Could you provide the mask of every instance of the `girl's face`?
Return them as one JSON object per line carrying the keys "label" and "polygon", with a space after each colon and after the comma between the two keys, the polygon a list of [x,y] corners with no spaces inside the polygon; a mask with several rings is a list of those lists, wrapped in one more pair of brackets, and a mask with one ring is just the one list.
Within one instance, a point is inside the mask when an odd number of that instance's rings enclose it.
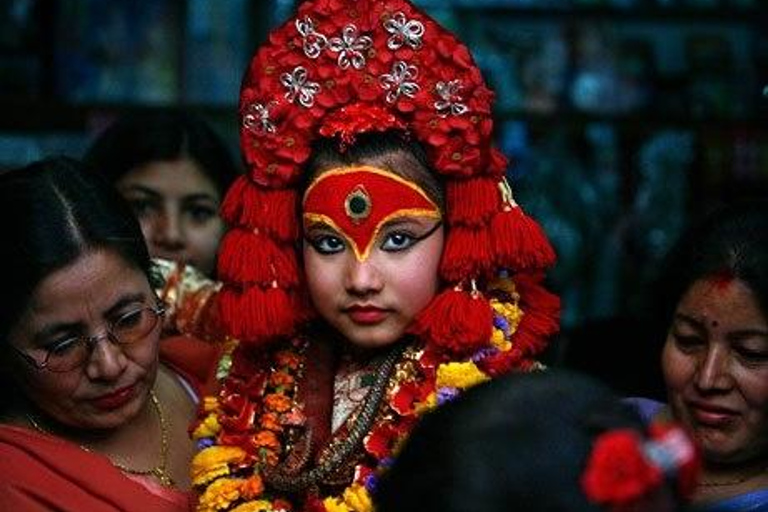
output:
{"label": "girl's face", "polygon": [[670,405],[676,417],[686,424],[701,447],[706,460],[718,463],[737,463],[768,454],[768,324],[750,288],[741,280],[713,278],[696,281],[683,297],[678,306],[663,350],[662,364]]}
{"label": "girl's face", "polygon": [[438,289],[438,268],[443,248],[444,236],[439,208],[418,186],[396,174],[375,166],[377,162],[371,161],[355,166],[321,172],[304,195],[304,267],[311,299],[318,313],[351,343],[362,348],[375,348],[389,345],[400,339],[417,314],[431,301]]}
{"label": "girl's face", "polygon": [[213,181],[209,179],[196,163],[186,158],[174,161],[160,161],[147,164],[131,171],[117,181],[117,188],[130,203],[139,221],[152,256],[189,263],[208,275],[214,275],[217,251],[225,226],[218,214],[221,198]]}
{"label": "girl's face", "polygon": [[[155,306],[156,299],[144,273],[129,264],[114,252],[97,251],[87,253],[71,264],[50,274],[37,287],[25,312],[10,332],[9,341],[15,349],[39,363],[45,362],[47,353],[59,354],[63,357],[75,350],[72,340],[78,337],[101,336],[81,365],[68,371],[57,372],[36,368],[19,354],[14,364],[13,375],[26,397],[35,407],[60,423],[78,429],[109,429],[118,427],[135,417],[143,408],[154,382],[158,366],[159,322],[157,317],[131,316],[146,306]],[[105,335],[107,327],[121,320],[130,330],[142,322],[141,318],[146,320],[147,334],[129,345],[120,345]]]}

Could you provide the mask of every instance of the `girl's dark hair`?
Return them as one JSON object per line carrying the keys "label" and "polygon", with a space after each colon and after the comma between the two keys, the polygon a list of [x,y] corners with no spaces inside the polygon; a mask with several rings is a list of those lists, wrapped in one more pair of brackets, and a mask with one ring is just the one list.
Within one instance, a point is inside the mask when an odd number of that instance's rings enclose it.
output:
{"label": "girl's dark hair", "polygon": [[144,272],[152,283],[151,263],[141,230],[130,208],[113,187],[99,176],[85,171],[81,162],[65,157],[56,157],[37,162],[26,167],[0,173],[0,230],[3,234],[3,242],[0,246],[0,258],[6,271],[0,296],[0,342],[6,343],[9,332],[26,309],[37,286],[51,273],[72,263],[85,253],[95,249],[107,249],[116,252],[127,262]]}
{"label": "girl's dark hair", "polygon": [[197,163],[206,176],[213,182],[222,197],[239,173],[228,147],[212,127],[201,118],[190,112],[174,109],[162,109],[129,114],[110,125],[98,136],[86,154],[85,160],[94,171],[102,175],[113,184],[133,169],[155,161],[170,161],[187,158]]}
{"label": "girl's dark hair", "polygon": [[634,409],[620,402],[612,391],[592,378],[563,370],[550,370],[546,372],[508,375],[470,389],[456,399],[424,417],[415,428],[390,470],[384,474],[374,494],[375,508],[381,512],[454,512],[474,510],[492,512],[514,510],[560,512],[601,511],[601,507],[588,502],[581,489],[580,480],[595,438],[599,433],[616,428],[630,428],[643,434],[643,422]]}
{"label": "girl's dark hair", "polygon": [[667,255],[653,294],[654,304],[648,309],[654,313],[656,338],[662,342],[678,304],[691,285],[699,279],[716,276],[736,278],[745,283],[753,293],[763,314],[768,316],[768,200],[750,199],[720,207],[690,227]]}
{"label": "girl's dark hair", "polygon": [[441,181],[430,165],[427,154],[421,144],[400,131],[390,130],[389,131],[364,133],[356,136],[354,143],[341,149],[337,138],[320,138],[313,143],[311,156],[307,164],[301,191],[305,189],[318,172],[332,167],[358,164],[364,160],[378,159],[396,153],[406,156],[409,161],[407,166],[395,168],[392,163],[384,162],[391,170],[415,182],[442,208],[444,207],[444,193]]}

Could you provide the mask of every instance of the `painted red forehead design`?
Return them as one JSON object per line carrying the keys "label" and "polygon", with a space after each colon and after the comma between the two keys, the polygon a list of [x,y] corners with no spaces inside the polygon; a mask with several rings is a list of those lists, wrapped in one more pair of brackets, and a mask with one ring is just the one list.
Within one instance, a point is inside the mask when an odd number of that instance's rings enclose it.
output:
{"label": "painted red forehead design", "polygon": [[440,209],[419,186],[389,171],[369,166],[356,166],[339,168],[324,172],[306,191],[303,200],[303,218],[305,227],[317,224],[324,224],[336,230],[352,247],[358,260],[363,261],[368,257],[379,232],[386,223],[392,220],[407,217],[424,217],[441,219]]}

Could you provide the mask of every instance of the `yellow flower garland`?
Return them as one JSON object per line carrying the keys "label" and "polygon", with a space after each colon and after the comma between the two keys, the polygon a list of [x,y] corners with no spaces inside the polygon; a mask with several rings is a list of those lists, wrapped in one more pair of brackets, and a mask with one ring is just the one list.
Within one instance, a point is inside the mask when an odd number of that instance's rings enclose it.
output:
{"label": "yellow flower garland", "polygon": [[[262,494],[263,489],[248,487],[249,479],[229,477],[233,468],[244,463],[250,456],[242,449],[235,446],[219,446],[215,445],[202,449],[192,461],[192,478],[195,486],[203,489],[196,512],[282,512],[290,509],[286,502],[269,498]],[[414,410],[418,417],[439,405],[438,391],[446,389],[463,390],[491,379],[471,360],[446,362],[438,365],[434,379],[434,389],[422,402],[414,404]],[[281,449],[273,447],[279,440],[280,424],[275,422],[275,429],[268,420],[276,414],[287,414],[292,406],[288,396],[295,389],[289,376],[281,375],[273,376],[273,387],[264,397],[264,414],[261,418],[262,429],[253,438],[257,444],[263,444],[270,456],[276,458]],[[503,302],[495,298],[490,301],[496,315],[506,322],[505,328],[494,326],[488,347],[503,352],[511,350],[513,345],[511,339],[523,316],[513,282],[509,279],[502,279],[494,282],[495,290],[504,291],[510,302]],[[354,482],[339,495],[326,497],[321,503],[327,512],[374,512],[372,500],[367,488],[358,482]],[[202,408],[205,415],[192,433],[195,440],[213,440],[222,431],[219,419],[221,408],[217,398],[207,397]],[[298,371],[296,355],[288,351],[279,351],[277,359],[279,371]],[[392,451],[397,454],[399,442]],[[252,478],[259,479],[257,472]]]}

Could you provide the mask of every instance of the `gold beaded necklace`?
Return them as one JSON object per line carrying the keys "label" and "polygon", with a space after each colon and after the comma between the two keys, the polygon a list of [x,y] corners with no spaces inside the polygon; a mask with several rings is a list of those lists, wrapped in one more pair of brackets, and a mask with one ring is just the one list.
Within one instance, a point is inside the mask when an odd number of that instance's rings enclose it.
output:
{"label": "gold beaded necklace", "polygon": [[[168,469],[168,462],[169,442],[167,425],[165,415],[161,404],[153,389],[150,393],[150,399],[158,416],[160,425],[161,435],[160,458],[159,462],[155,467],[148,469],[137,469],[131,468],[115,460],[109,459],[112,464],[123,472],[138,475],[151,476],[157,479],[163,486],[172,487],[175,485]],[[28,414],[27,418],[30,424],[39,432],[49,435],[53,435],[51,432],[43,428],[33,416]],[[78,446],[85,451],[90,453],[94,452],[88,447],[81,444]]]}

